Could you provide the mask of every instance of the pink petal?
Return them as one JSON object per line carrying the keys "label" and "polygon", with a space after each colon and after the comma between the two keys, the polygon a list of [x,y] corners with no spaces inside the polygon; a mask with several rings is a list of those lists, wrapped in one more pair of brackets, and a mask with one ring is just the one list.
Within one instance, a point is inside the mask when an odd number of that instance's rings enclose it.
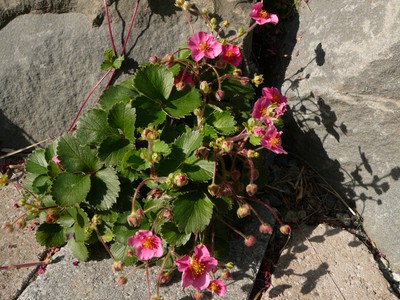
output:
{"label": "pink petal", "polygon": [[210,282],[210,275],[207,273],[205,273],[193,279],[192,286],[197,289],[200,290],[206,289],[209,286]]}
{"label": "pink petal", "polygon": [[190,259],[188,255],[186,255],[182,257],[176,260],[175,259],[176,266],[177,264],[178,269],[180,272],[184,272],[189,266],[190,262]]}

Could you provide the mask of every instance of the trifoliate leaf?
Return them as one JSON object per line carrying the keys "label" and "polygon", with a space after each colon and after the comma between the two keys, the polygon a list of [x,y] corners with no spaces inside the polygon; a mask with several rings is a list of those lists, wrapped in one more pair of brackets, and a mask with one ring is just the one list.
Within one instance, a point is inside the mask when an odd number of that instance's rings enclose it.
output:
{"label": "trifoliate leaf", "polygon": [[37,174],[47,174],[47,168],[48,164],[46,159],[45,156],[45,150],[43,149],[38,149],[40,150],[36,150],[29,155],[28,154],[28,159],[26,162],[25,168],[27,172]]}
{"label": "trifoliate leaf", "polygon": [[173,223],[169,222],[162,225],[161,232],[162,237],[170,244],[177,247],[184,245],[188,242],[191,236],[191,233],[188,234],[183,232],[180,232],[177,226]]}
{"label": "trifoliate leaf", "polygon": [[58,156],[64,169],[69,172],[91,172],[96,171],[101,168],[101,164],[96,156],[95,151],[89,148],[89,146],[81,146],[78,142],[75,136],[70,134],[62,137],[59,142],[57,150]]}
{"label": "trifoliate leaf", "polygon": [[186,174],[190,180],[201,182],[205,182],[211,179],[212,179],[214,170],[214,163],[213,161],[203,160],[198,158],[193,155],[192,156],[185,160],[185,163],[182,168],[182,172],[186,173]]}
{"label": "trifoliate leaf", "polygon": [[121,84],[116,86],[111,86],[106,89],[100,97],[101,101],[100,102],[100,106],[106,111],[107,111],[111,108],[117,103],[123,103],[128,104],[134,98],[138,95],[135,91],[132,90],[133,86],[129,87],[124,85],[123,87],[122,83]]}
{"label": "trifoliate leaf", "polygon": [[220,112],[216,111],[208,118],[207,122],[211,122],[209,123],[220,133],[225,135],[229,135],[235,131],[236,122],[233,116],[227,111]]}
{"label": "trifoliate leaf", "polygon": [[199,231],[203,231],[209,223],[211,219],[213,210],[213,204],[206,194],[199,192],[190,192],[178,196],[178,199],[174,202],[174,206],[173,210],[174,214],[174,220],[178,226],[179,230],[188,234],[191,233],[195,233]]}
{"label": "trifoliate leaf", "polygon": [[52,189],[52,193],[53,197],[58,204],[65,207],[72,206],[81,202],[85,200],[88,193],[90,189],[90,175],[78,174],[66,173],[62,173],[55,178]]}
{"label": "trifoliate leaf", "polygon": [[196,108],[200,107],[202,103],[201,99],[200,94],[197,89],[189,85],[183,90],[179,91],[173,90],[169,99],[164,102],[164,109],[171,117],[176,118],[182,118],[192,113]]}
{"label": "trifoliate leaf", "polygon": [[106,168],[99,171],[93,176],[90,177],[91,183],[91,188],[89,193],[87,197],[89,204],[100,210],[104,210],[109,209],[117,202],[117,198],[120,191],[120,182],[115,172],[112,168]]}
{"label": "trifoliate leaf", "polygon": [[164,66],[160,65],[149,65],[144,68],[137,71],[134,78],[134,87],[137,91],[156,103],[161,104],[163,100],[168,99],[172,90],[174,78],[172,73],[165,68]]}
{"label": "trifoliate leaf", "polygon": [[160,153],[164,155],[164,156],[168,156],[171,152],[171,150],[167,143],[161,140],[158,140],[153,142],[152,149],[153,153]]}
{"label": "trifoliate leaf", "polygon": [[38,243],[42,246],[51,247],[57,247],[61,246],[66,242],[64,230],[59,224],[54,224],[42,223],[38,228],[36,232],[36,239]]}

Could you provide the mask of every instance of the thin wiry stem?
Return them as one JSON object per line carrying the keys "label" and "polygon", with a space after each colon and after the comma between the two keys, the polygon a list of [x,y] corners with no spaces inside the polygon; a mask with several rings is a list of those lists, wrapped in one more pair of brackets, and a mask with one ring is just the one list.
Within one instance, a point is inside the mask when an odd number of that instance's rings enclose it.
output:
{"label": "thin wiry stem", "polygon": [[110,38],[114,55],[117,55],[117,52],[115,44],[111,27],[110,17],[109,16],[109,12],[107,4],[107,0],[104,0],[104,4],[106,17],[108,28]]}

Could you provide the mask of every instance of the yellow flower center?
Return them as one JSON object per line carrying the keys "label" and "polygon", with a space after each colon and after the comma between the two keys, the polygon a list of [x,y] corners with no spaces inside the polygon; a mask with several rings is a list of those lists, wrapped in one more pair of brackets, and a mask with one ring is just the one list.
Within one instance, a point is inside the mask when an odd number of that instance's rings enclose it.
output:
{"label": "yellow flower center", "polygon": [[204,273],[205,273],[205,268],[204,264],[200,263],[195,257],[192,257],[191,260],[190,265],[190,269],[193,277],[197,277]]}
{"label": "yellow flower center", "polygon": [[272,145],[276,146],[280,144],[280,139],[275,137],[273,138],[272,138],[269,140]]}
{"label": "yellow flower center", "polygon": [[259,17],[265,19],[269,16],[269,13],[267,11],[263,10],[262,9],[259,13]]}
{"label": "yellow flower center", "polygon": [[218,290],[218,285],[216,283],[212,282],[209,287],[209,289],[213,292],[219,291]]}
{"label": "yellow flower center", "polygon": [[199,50],[204,51],[208,51],[209,49],[209,47],[207,43],[201,42],[199,45]]}
{"label": "yellow flower center", "polygon": [[155,245],[154,245],[152,237],[147,237],[143,240],[142,244],[143,248],[149,249],[153,249]]}
{"label": "yellow flower center", "polygon": [[232,51],[227,51],[225,55],[228,59],[231,59],[235,57],[235,53]]}
{"label": "yellow flower center", "polygon": [[5,186],[8,182],[8,178],[7,174],[2,174],[0,173],[1,174],[0,177],[0,187]]}

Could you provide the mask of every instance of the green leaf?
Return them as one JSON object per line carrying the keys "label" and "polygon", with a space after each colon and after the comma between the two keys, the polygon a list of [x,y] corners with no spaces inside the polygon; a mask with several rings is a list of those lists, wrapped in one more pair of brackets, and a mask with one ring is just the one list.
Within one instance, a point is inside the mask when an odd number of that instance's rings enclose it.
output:
{"label": "green leaf", "polygon": [[45,148],[45,157],[47,161],[51,161],[53,157],[57,155],[56,151],[58,143],[58,141],[54,141]]}
{"label": "green leaf", "polygon": [[113,65],[112,61],[103,61],[100,68],[102,69],[100,70],[106,71],[110,69],[110,67],[111,69]]}
{"label": "green leaf", "polygon": [[191,50],[186,47],[185,45],[183,48],[184,49],[179,49],[178,55],[177,56],[178,58],[182,58],[184,59],[189,58],[189,57],[191,54]]}
{"label": "green leaf", "polygon": [[67,209],[68,214],[73,218],[74,222],[73,227],[74,237],[75,241],[80,242],[85,242],[89,237],[88,233],[87,235],[87,230],[90,226],[89,221],[89,219],[87,215],[81,208],[77,207],[72,207]]}
{"label": "green leaf", "polygon": [[226,135],[233,133],[235,130],[236,122],[233,116],[227,111],[220,112],[216,111],[207,119],[210,121],[212,126],[220,133]]}
{"label": "green leaf", "polygon": [[135,132],[136,110],[129,105],[125,105],[124,103],[118,103],[111,108],[110,112],[109,110],[108,121],[109,125],[114,128],[120,129],[126,138],[130,140],[133,144],[135,140],[134,136]]}
{"label": "green leaf", "polygon": [[182,171],[187,174],[188,178],[191,180],[201,182],[205,182],[211,179],[212,179],[213,175],[214,167],[214,163],[213,161],[203,160],[198,158],[193,155],[184,161],[186,162],[182,168]]}
{"label": "green leaf", "polygon": [[75,241],[75,239],[71,238],[73,239],[68,240],[68,246],[70,249],[75,258],[81,261],[86,261],[89,257],[89,252],[84,242],[79,242]]}
{"label": "green leaf", "polygon": [[117,261],[122,261],[126,267],[127,266],[132,265],[138,261],[138,260],[135,256],[127,256],[128,250],[132,250],[132,248],[126,244],[116,242],[111,245],[110,250],[114,257]]}
{"label": "green leaf", "polygon": [[152,149],[153,153],[160,153],[164,155],[164,157],[169,155],[171,152],[171,150],[167,143],[161,140],[156,140],[158,141],[154,141],[153,144]]}
{"label": "green leaf", "polygon": [[112,49],[106,49],[104,52],[103,56],[105,61],[112,61],[112,59],[114,55],[114,53]]}
{"label": "green leaf", "polygon": [[89,146],[80,146],[74,135],[66,135],[61,138],[57,148],[58,156],[64,169],[69,172],[90,172],[97,171],[101,166],[101,164],[96,156],[95,151],[89,148]]}
{"label": "green leaf", "polygon": [[166,113],[161,109],[160,105],[152,101],[150,101],[145,97],[136,97],[134,100],[133,105],[136,109],[136,127],[140,128],[144,128],[149,126],[149,124],[156,125],[163,123],[166,119]]}
{"label": "green leaf", "polygon": [[171,222],[169,222],[162,225],[161,232],[162,237],[170,244],[178,247],[186,244],[189,240],[191,236],[191,233],[188,234],[180,232],[176,225]]}
{"label": "green leaf", "polygon": [[98,150],[98,154],[99,158],[105,162],[109,166],[114,166],[120,164],[124,157],[127,152],[133,149],[133,147],[127,139],[122,139],[116,136],[117,137],[110,137],[104,140],[100,145]]}
{"label": "green leaf", "polygon": [[173,210],[174,214],[174,220],[177,224],[180,231],[183,231],[188,234],[191,233],[195,233],[198,231],[203,231],[209,223],[211,219],[213,210],[213,204],[209,198],[204,193],[198,192],[192,192],[180,195],[179,195],[177,200],[175,201]]}
{"label": "green leaf", "polygon": [[90,175],[76,174],[66,173],[62,173],[58,176],[57,176],[53,184],[52,193],[53,197],[57,203],[61,206],[72,206],[81,202],[84,201],[90,189]]}
{"label": "green leaf", "polygon": [[180,136],[175,140],[173,145],[172,154],[176,159],[181,160],[182,160],[188,156],[196,149],[200,147],[203,137],[198,131],[188,131]]}
{"label": "green leaf", "polygon": [[45,156],[45,151],[44,149],[40,149],[33,152],[29,155],[28,154],[28,159],[25,166],[26,171],[31,173],[38,174],[47,174],[47,167],[48,165]]}
{"label": "green leaf", "polygon": [[123,103],[128,104],[134,98],[138,95],[135,91],[132,90],[133,86],[132,85],[129,89],[128,85],[124,86],[123,87],[122,82],[121,85],[113,86],[108,87],[103,93],[100,97],[101,101],[100,100],[100,105],[103,109],[107,111],[113,107],[116,103]]}
{"label": "green leaf", "polygon": [[50,191],[52,184],[51,178],[47,175],[42,174],[35,178],[35,179],[33,182],[33,192],[37,194],[45,194]]}
{"label": "green leaf", "polygon": [[51,247],[58,247],[63,245],[66,241],[65,237],[64,230],[59,224],[54,224],[42,223],[38,228],[36,232],[36,239],[38,243],[42,246]]}
{"label": "green leaf", "polygon": [[107,119],[107,112],[101,109],[94,108],[90,110],[84,115],[80,119],[78,123],[77,137],[80,144],[87,144],[87,145],[99,143],[109,136],[118,134],[118,130],[109,126]]}
{"label": "green leaf", "polygon": [[96,172],[95,176],[91,176],[91,188],[89,193],[87,197],[87,201],[93,206],[97,209],[102,210],[110,209],[117,201],[117,198],[120,191],[120,182],[115,172],[112,168],[106,168]]}
{"label": "green leaf", "polygon": [[118,69],[120,69],[122,64],[124,60],[124,56],[119,56],[115,58],[112,64],[112,67],[117,70]]}
{"label": "green leaf", "polygon": [[160,65],[149,65],[144,68],[137,71],[134,78],[134,88],[142,94],[151,100],[155,102],[160,104],[163,100],[168,99],[172,90],[174,78],[172,73],[165,68],[164,66]]}
{"label": "green leaf", "polygon": [[185,89],[181,91],[178,91],[174,89],[171,95],[167,101],[165,101],[165,105],[164,109],[171,117],[176,118],[182,118],[187,115],[191,114],[196,108],[200,107],[202,103],[201,99],[200,94],[197,89],[189,85],[187,85]]}

